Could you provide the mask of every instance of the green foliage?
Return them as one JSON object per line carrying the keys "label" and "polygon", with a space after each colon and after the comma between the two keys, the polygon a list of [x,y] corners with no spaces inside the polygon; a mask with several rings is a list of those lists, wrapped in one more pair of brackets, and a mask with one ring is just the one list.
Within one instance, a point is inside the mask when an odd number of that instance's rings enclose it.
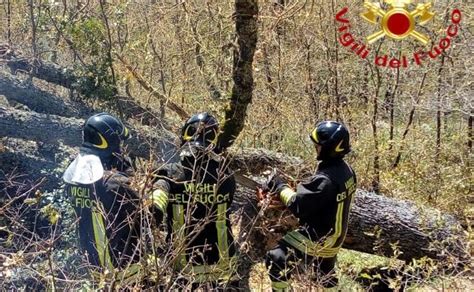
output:
{"label": "green foliage", "polygon": [[111,100],[115,96],[117,92],[117,88],[114,84],[112,75],[110,73],[110,65],[108,61],[102,63],[80,66],[76,66],[76,72],[78,72],[79,79],[75,86],[80,92],[86,96],[93,96],[98,98],[102,100]]}
{"label": "green foliage", "polygon": [[101,58],[106,48],[104,44],[105,44],[106,40],[105,35],[105,29],[100,19],[92,17],[71,24],[67,29],[68,33],[71,37],[71,40],[74,45],[76,49],[80,50],[87,55],[92,58]]}
{"label": "green foliage", "polygon": [[84,63],[75,63],[75,71],[80,78],[76,87],[80,92],[86,96],[93,96],[105,100],[109,99],[115,95],[117,91],[110,68],[112,65],[113,61],[109,56],[105,27],[100,19],[94,17],[90,17],[80,21],[70,24],[66,30],[74,46],[75,50],[79,51],[84,58]]}

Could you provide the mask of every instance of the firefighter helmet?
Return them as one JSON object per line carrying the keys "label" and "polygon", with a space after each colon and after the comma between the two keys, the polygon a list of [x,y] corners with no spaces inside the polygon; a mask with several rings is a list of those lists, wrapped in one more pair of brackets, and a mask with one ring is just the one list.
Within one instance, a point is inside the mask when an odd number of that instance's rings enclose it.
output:
{"label": "firefighter helmet", "polygon": [[219,131],[219,125],[217,120],[213,116],[208,113],[204,112],[204,113],[195,114],[189,119],[186,122],[182,128],[181,137],[181,145],[188,143],[195,146],[206,148],[209,146],[216,147],[217,139]]}
{"label": "firefighter helmet", "polygon": [[84,125],[83,134],[83,142],[82,146],[91,149],[101,157],[111,157],[115,153],[121,153],[121,142],[124,141],[130,137],[129,130],[125,127],[121,121],[107,113],[100,113],[90,117]]}
{"label": "firefighter helmet", "polygon": [[319,123],[318,123],[310,135],[311,140],[316,144],[321,146],[321,149],[317,157],[318,160],[324,160],[336,158],[341,158],[351,151],[349,135],[349,131],[343,124],[333,121],[324,121]]}

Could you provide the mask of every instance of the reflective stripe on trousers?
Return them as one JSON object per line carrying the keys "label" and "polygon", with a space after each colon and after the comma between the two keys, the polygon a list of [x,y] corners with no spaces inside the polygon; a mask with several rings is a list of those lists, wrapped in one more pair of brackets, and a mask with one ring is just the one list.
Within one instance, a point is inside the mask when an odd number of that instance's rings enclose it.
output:
{"label": "reflective stripe on trousers", "polygon": [[188,266],[182,271],[186,274],[190,276],[193,280],[193,282],[199,283],[215,281],[223,280],[227,281],[232,280],[235,270],[237,263],[237,257],[229,257],[227,260],[220,260],[217,264],[211,265]]}
{"label": "reflective stripe on trousers", "polygon": [[[227,219],[226,215],[227,211],[227,203],[217,204],[216,230],[218,242],[217,243],[219,255],[219,260],[217,264],[211,265],[201,265],[197,266],[187,265],[187,263],[184,246],[179,246],[179,253],[177,256],[176,268],[181,270],[193,277],[195,282],[204,282],[222,280],[230,280],[234,272],[237,261],[237,257],[229,257],[229,248],[227,232]],[[175,204],[173,207],[173,230],[177,239],[185,246],[184,226],[184,206]]]}
{"label": "reflective stripe on trousers", "polygon": [[272,282],[272,290],[275,291],[280,292],[284,292],[289,291],[289,283],[287,282]]}
{"label": "reflective stripe on trousers", "polygon": [[323,244],[316,243],[300,233],[296,231],[292,231],[286,234],[283,238],[283,240],[300,251],[311,256],[323,258],[331,258],[337,255],[342,244],[342,243],[337,246],[334,246],[339,238],[342,234],[342,226],[343,216],[344,202],[340,202],[337,209],[336,216],[336,222],[334,228],[335,232],[325,240]]}
{"label": "reflective stripe on trousers", "polygon": [[92,219],[93,228],[95,244],[101,266],[110,270],[113,271],[114,267],[110,256],[108,240],[106,234],[106,230],[102,214],[98,212],[98,210],[94,208],[91,213]]}
{"label": "reflective stripe on trousers", "polygon": [[227,222],[226,217],[227,207],[227,203],[222,203],[217,206],[217,218],[216,225],[218,240],[218,247],[220,258],[219,256],[219,261],[223,260],[227,260],[229,256],[229,250],[227,232]]}
{"label": "reflective stripe on trousers", "polygon": [[177,269],[181,269],[185,267],[187,262],[184,250],[185,250],[186,246],[185,234],[184,217],[184,209],[183,205],[173,204],[172,208],[173,212],[173,232],[178,244],[177,249],[177,256],[175,266]]}

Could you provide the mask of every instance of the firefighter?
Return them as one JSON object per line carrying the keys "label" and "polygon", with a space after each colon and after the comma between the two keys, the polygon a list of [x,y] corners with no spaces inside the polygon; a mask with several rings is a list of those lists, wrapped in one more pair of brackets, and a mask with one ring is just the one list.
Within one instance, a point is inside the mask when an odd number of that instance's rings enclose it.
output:
{"label": "firefighter", "polygon": [[270,179],[267,187],[272,194],[276,195],[299,220],[300,224],[299,228],[286,234],[276,247],[268,252],[266,256],[266,264],[272,284],[273,291],[288,291],[291,274],[300,263],[310,269],[308,273],[312,274],[311,278],[326,288],[337,286],[338,281],[334,270],[337,254],[344,240],[348,226],[349,212],[356,188],[356,177],[354,171],[343,159],[345,155],[351,151],[348,130],[343,124],[332,121],[325,121],[317,124],[309,136],[316,147],[317,158],[320,162],[315,175],[297,185],[296,191],[289,187],[279,175],[275,175]]}
{"label": "firefighter", "polygon": [[129,131],[118,119],[106,113],[101,113],[92,116],[86,121],[83,130],[83,142],[78,155],[65,171],[63,179],[66,183],[66,195],[69,197],[79,219],[78,225],[80,246],[89,263],[94,267],[94,271],[107,272],[110,276],[116,267],[122,270],[127,267],[127,273],[119,275],[120,280],[137,272],[137,266],[131,265],[139,260],[139,251],[137,247],[139,237],[138,194],[130,188],[131,161],[123,155],[121,144],[130,136]]}
{"label": "firefighter", "polygon": [[219,131],[218,121],[211,115],[207,113],[199,113],[191,117],[182,127],[181,140],[180,162],[168,165],[166,177],[158,180],[152,197],[154,202],[161,207],[162,213],[167,214],[168,241],[171,247],[170,253],[174,256],[173,265],[185,283],[193,283],[193,289],[205,283],[214,287],[228,287],[234,278],[234,271],[236,260],[234,243],[229,218],[229,207],[232,203],[236,187],[234,177],[229,172],[224,162],[217,153],[216,144]]}

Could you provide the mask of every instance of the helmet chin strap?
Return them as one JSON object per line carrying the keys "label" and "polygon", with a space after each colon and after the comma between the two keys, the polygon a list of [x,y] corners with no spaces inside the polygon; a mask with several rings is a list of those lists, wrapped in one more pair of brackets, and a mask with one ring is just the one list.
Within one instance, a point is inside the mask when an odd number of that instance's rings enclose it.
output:
{"label": "helmet chin strap", "polygon": [[181,149],[180,156],[182,163],[190,165],[194,165],[197,161],[204,159],[211,159],[218,162],[221,160],[221,157],[212,150],[214,149],[209,147],[205,148],[193,145],[188,144],[190,143],[185,143],[182,147]]}

